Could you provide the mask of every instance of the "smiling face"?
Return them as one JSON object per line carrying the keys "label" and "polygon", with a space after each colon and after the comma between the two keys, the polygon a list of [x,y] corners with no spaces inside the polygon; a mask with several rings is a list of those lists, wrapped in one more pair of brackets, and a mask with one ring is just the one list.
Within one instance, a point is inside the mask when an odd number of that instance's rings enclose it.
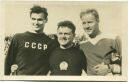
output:
{"label": "smiling face", "polygon": [[99,27],[98,23],[100,22],[96,21],[96,19],[94,15],[90,13],[86,13],[88,14],[84,14],[81,18],[84,31],[90,36],[95,34],[99,31]]}
{"label": "smiling face", "polygon": [[37,33],[39,33],[43,31],[45,24],[47,21],[44,15],[44,13],[32,13],[30,17],[31,18],[32,30]]}
{"label": "smiling face", "polygon": [[74,38],[75,33],[74,35],[72,31],[70,28],[69,28],[65,26],[60,26],[57,31],[58,41],[60,45],[65,47],[70,45],[72,42]]}

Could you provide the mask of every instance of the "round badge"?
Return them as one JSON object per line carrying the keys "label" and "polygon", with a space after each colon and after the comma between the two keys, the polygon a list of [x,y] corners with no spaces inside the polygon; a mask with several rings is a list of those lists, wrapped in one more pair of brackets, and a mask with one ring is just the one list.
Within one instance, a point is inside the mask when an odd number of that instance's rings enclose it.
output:
{"label": "round badge", "polygon": [[66,61],[62,61],[59,66],[60,68],[60,70],[67,70],[68,66],[68,63]]}

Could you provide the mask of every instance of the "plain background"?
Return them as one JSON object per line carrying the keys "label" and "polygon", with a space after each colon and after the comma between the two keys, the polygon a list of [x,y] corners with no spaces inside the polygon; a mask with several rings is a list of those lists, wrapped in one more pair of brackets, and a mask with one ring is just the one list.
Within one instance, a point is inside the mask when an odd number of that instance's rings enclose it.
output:
{"label": "plain background", "polygon": [[85,10],[89,8],[93,8],[97,10],[99,12],[100,20],[100,29],[105,32],[110,33],[119,34],[120,36],[121,32],[121,24],[122,18],[121,20],[122,9],[122,5],[118,2],[105,3],[101,2],[90,2],[92,3],[86,2],[66,2],[56,2],[58,3],[52,2],[29,2],[25,1],[27,2],[6,2],[4,6],[5,10],[5,14],[4,12],[5,18],[5,32],[8,36],[8,34],[13,34],[21,32],[23,32],[30,29],[31,27],[28,25],[30,24],[29,11],[32,6],[36,4],[37,6],[37,4],[41,6],[46,7],[48,10],[48,21],[45,27],[44,32],[49,33],[56,33],[57,23],[61,21],[68,20],[72,21],[76,26],[77,27],[76,34],[82,34],[83,32],[83,31],[80,18],[79,17],[80,12]]}

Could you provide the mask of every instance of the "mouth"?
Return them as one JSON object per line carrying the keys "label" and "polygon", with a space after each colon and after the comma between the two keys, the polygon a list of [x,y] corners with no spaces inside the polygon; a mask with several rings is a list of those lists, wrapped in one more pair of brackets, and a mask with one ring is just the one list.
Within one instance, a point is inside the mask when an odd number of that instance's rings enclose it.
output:
{"label": "mouth", "polygon": [[62,42],[68,41],[65,39],[61,39]]}
{"label": "mouth", "polygon": [[90,34],[91,32],[92,34],[93,29],[86,29],[86,32]]}
{"label": "mouth", "polygon": [[65,41],[66,43],[67,39],[60,39],[60,41],[64,43]]}
{"label": "mouth", "polygon": [[86,31],[90,32],[91,31],[93,30],[91,29],[86,29]]}
{"label": "mouth", "polygon": [[36,25],[32,25],[37,28],[40,26]]}
{"label": "mouth", "polygon": [[35,27],[38,27],[40,25],[36,24],[31,24]]}
{"label": "mouth", "polygon": [[93,30],[90,28],[86,28],[86,30]]}

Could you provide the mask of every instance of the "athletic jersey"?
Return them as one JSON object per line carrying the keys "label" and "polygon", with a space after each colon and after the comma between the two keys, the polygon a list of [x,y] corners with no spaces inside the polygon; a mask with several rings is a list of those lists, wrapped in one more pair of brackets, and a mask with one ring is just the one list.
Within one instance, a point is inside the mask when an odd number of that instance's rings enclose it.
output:
{"label": "athletic jersey", "polygon": [[48,73],[49,69],[48,58],[49,60],[49,53],[57,46],[56,42],[58,42],[49,38],[49,37],[42,33],[43,34],[37,34],[29,32],[24,32],[26,33],[20,33],[15,35],[13,38],[9,48],[8,53],[5,60],[5,75],[9,75],[11,71],[11,65],[15,64],[19,65],[18,66],[17,72],[16,70],[17,75],[46,75]]}
{"label": "athletic jersey", "polygon": [[118,52],[119,48],[117,47],[119,47],[117,43],[117,42],[113,36],[110,36],[105,34],[101,34],[99,35],[94,39],[88,39],[87,41],[83,42],[80,44],[80,48],[83,50],[85,55],[86,55],[87,59],[87,74],[90,75],[97,75],[93,68],[95,66],[98,64],[101,64],[103,62],[107,64],[109,64],[111,61],[110,62],[111,56],[110,54],[114,52],[114,53],[117,52]]}
{"label": "athletic jersey", "polygon": [[82,71],[83,68],[86,72],[86,58],[83,52],[83,51],[80,50],[80,49],[73,47],[66,49],[62,49],[60,47],[56,48],[51,54],[50,59],[49,63],[50,61],[50,65],[51,75],[81,75]]}

